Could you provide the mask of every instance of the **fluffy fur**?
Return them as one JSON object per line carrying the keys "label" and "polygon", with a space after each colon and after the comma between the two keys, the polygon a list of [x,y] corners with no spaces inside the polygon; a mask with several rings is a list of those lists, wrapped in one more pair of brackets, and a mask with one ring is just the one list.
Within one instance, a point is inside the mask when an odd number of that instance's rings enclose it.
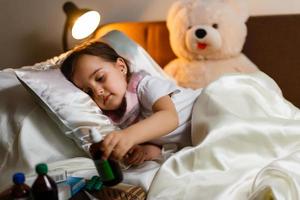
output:
{"label": "fluffy fur", "polygon": [[247,33],[247,28],[245,24],[249,16],[247,13],[247,8],[244,4],[244,0],[178,0],[171,5],[167,19],[167,24],[170,34],[170,41],[172,49],[178,58],[172,61],[165,67],[165,71],[177,80],[178,84],[184,87],[195,88],[200,88],[205,86],[225,73],[236,72],[252,72],[257,70],[257,67],[241,52],[244,44]]}

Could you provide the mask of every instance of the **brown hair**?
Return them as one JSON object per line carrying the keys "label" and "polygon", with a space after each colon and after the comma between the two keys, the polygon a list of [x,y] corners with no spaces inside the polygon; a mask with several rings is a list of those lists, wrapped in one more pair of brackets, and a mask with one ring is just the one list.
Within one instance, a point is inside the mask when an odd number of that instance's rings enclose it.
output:
{"label": "brown hair", "polygon": [[94,43],[89,43],[74,50],[63,62],[61,66],[61,71],[66,78],[71,81],[72,81],[73,76],[75,69],[74,70],[75,65],[74,65],[77,61],[82,55],[91,55],[96,56],[106,61],[111,62],[116,62],[118,58],[122,58],[124,61],[128,69],[127,72],[127,82],[130,78],[129,61],[124,58],[117,53],[114,49],[107,44],[103,42],[92,42]]}

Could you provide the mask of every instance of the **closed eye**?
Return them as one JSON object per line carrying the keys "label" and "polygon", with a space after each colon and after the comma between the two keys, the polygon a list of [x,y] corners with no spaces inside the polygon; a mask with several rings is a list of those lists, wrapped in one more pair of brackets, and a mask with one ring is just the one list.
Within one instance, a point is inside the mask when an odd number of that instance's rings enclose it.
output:
{"label": "closed eye", "polygon": [[96,81],[99,82],[103,82],[104,80],[104,76],[100,76],[96,78]]}

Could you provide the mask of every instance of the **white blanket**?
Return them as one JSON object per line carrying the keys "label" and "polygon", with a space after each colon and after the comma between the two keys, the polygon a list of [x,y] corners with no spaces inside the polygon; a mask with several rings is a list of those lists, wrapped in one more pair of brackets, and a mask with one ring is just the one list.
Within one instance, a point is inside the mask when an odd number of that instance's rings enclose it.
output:
{"label": "white blanket", "polygon": [[164,163],[158,172],[150,188],[148,199],[152,200],[167,199],[173,200],[177,199],[184,200],[203,199],[210,200],[214,199],[227,200],[262,199],[266,196],[273,196],[277,199],[300,199],[300,110],[284,99],[279,88],[273,80],[262,72],[258,72],[250,75],[235,74],[222,77],[205,88],[195,104],[192,121],[192,133],[193,147],[188,147],[175,154]]}

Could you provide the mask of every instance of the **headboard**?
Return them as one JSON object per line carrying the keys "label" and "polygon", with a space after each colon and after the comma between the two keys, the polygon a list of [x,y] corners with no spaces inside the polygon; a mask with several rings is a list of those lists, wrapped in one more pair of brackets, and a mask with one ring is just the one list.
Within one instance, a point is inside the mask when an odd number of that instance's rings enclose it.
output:
{"label": "headboard", "polygon": [[[248,30],[248,34],[243,51],[261,70],[273,78],[278,83],[282,90],[285,97],[295,105],[300,108],[300,52],[297,51],[300,47],[300,14],[298,15],[285,15],[263,16],[250,17],[247,23]],[[157,21],[155,22],[126,22],[106,24],[100,27],[95,34],[96,39],[97,38],[111,30],[119,30],[123,32],[138,43],[145,48],[158,64],[163,67],[171,60],[176,57],[175,56],[170,47],[168,36],[169,36],[165,21]]]}

